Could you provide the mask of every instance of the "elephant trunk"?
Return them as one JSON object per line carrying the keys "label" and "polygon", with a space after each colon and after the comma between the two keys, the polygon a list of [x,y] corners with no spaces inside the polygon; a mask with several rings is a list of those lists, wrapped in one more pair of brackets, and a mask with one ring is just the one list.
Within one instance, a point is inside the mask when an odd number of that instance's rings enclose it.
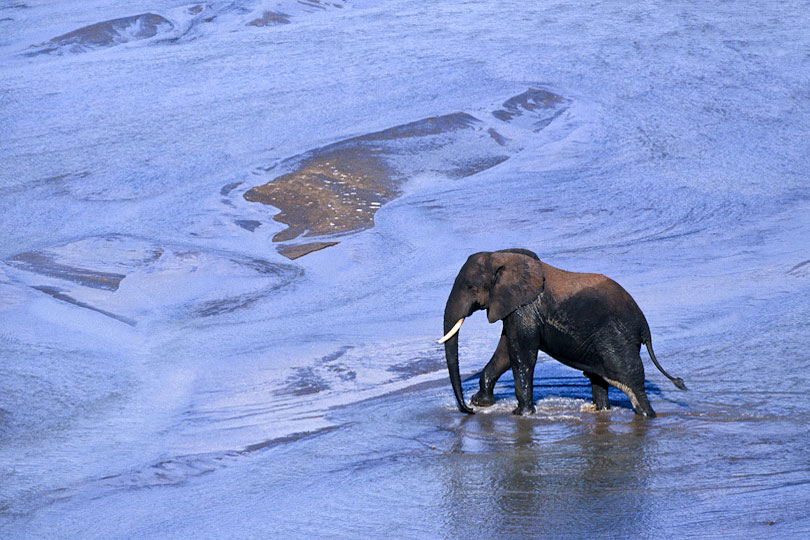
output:
{"label": "elephant trunk", "polygon": [[[458,344],[459,336],[457,327],[455,332],[444,342],[446,359],[449,374],[458,407],[461,411],[470,414],[475,412],[464,402],[459,366]],[[469,314],[473,303],[464,301],[458,287],[454,286],[446,306],[444,316],[444,332],[446,337],[456,327],[458,322]]]}

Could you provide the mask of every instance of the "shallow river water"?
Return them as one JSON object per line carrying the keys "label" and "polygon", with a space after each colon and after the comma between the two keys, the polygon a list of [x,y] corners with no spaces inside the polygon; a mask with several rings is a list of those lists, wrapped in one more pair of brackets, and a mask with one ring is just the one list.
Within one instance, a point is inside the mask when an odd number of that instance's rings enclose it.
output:
{"label": "shallow river water", "polygon": [[[0,510],[0,536],[7,538],[807,538],[810,533],[810,356],[810,34],[807,2],[552,2],[265,0],[201,3],[25,0],[0,4]],[[515,418],[514,384],[508,374],[496,385],[496,405],[469,417],[457,411],[440,346],[442,311],[455,275],[470,252],[526,247],[556,267],[611,276],[629,290],[646,315],[660,363],[690,388],[680,392],[644,358],[653,421],[635,416],[625,395],[611,388],[611,411],[590,410],[590,386],[582,374],[541,355],[535,374],[536,415]],[[480,313],[465,324],[460,336],[465,395],[469,398],[501,332]]]}

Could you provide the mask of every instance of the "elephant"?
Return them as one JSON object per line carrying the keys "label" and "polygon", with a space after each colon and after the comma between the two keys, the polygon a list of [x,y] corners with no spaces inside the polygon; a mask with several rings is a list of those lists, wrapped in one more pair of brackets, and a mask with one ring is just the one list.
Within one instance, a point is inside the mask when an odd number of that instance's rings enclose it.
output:
{"label": "elephant", "polygon": [[480,252],[469,256],[456,277],[444,311],[444,336],[438,343],[444,343],[447,367],[458,407],[462,412],[473,414],[473,410],[464,401],[459,371],[458,332],[464,319],[476,311],[486,309],[489,322],[503,321],[503,330],[494,354],[480,375],[479,390],[472,398],[472,404],[483,407],[494,404],[493,391],[496,380],[511,366],[518,405],[512,413],[522,415],[536,412],[533,400],[533,375],[539,350],[564,364],[582,371],[590,381],[593,401],[597,410],[609,409],[608,385],[616,387],[628,396],[636,414],[651,418],[656,417],[644,389],[644,370],[640,354],[641,344],[645,344],[649,355],[656,367],[679,389],[686,390],[683,379],[670,376],[658,362],[652,349],[650,329],[643,313],[629,293],[613,280],[601,274],[569,272],[541,261],[531,250],[509,249],[493,252]]}

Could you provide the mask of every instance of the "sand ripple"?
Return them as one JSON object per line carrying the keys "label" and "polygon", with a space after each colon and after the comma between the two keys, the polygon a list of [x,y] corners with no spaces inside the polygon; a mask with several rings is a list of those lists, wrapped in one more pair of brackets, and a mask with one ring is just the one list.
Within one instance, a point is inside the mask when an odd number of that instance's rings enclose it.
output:
{"label": "sand ripple", "polygon": [[288,265],[274,263],[223,252],[205,251],[189,246],[156,243],[122,235],[111,235],[84,239],[40,250],[17,254],[6,261],[8,272],[16,282],[24,284],[57,300],[101,314],[134,327],[144,317],[193,319],[222,315],[243,309],[266,297],[270,292],[286,285],[300,275],[300,270]]}

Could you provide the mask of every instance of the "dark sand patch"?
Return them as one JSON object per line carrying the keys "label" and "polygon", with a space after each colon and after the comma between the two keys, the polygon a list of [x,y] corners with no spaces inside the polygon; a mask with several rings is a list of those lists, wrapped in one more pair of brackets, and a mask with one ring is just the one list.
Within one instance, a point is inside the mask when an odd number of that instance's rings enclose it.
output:
{"label": "dark sand patch", "polygon": [[238,182],[234,182],[227,184],[221,188],[220,193],[222,196],[226,196],[234,189],[242,184],[244,182],[239,181]]}
{"label": "dark sand patch", "polygon": [[43,286],[34,286],[33,288],[49,295],[58,300],[72,304],[76,306],[96,312],[124,323],[130,326],[136,326],[137,322],[134,320],[93,306],[87,303],[78,300],[53,287]]}
{"label": "dark sand patch", "polygon": [[70,52],[75,53],[80,53],[102,48],[112,47],[123,43],[151,38],[158,34],[170,31],[174,29],[173,23],[161,16],[153,13],[147,13],[110,20],[86,26],[62,35],[53,38],[47,42],[33,47],[37,49],[27,54],[32,56],[42,54]]}
{"label": "dark sand patch", "polygon": [[396,185],[391,176],[392,172],[383,159],[371,149],[357,147],[325,151],[317,154],[306,160],[296,172],[280,176],[270,183],[249,190],[244,197],[249,201],[273,205],[282,210],[273,219],[289,226],[286,230],[277,233],[272,239],[277,242],[287,241],[305,233],[309,236],[332,234],[373,227],[373,216],[377,209],[396,194]]}
{"label": "dark sand patch", "polygon": [[[403,184],[409,179],[426,175],[440,179],[457,179],[467,177],[496,166],[522,149],[500,133],[494,127],[467,113],[458,112],[423,119],[344,140],[294,156],[257,172],[275,172],[276,176],[267,183],[248,190],[244,195],[245,200],[270,205],[280,210],[272,219],[289,226],[272,237],[274,242],[285,243],[300,237],[321,237],[320,241],[294,245],[286,244],[278,248],[278,252],[292,260],[336,244],[335,237],[374,227],[374,216],[382,206],[401,195]],[[541,130],[568,108],[568,99],[542,89],[532,88],[508,99],[492,115],[498,120],[535,132]]]}
{"label": "dark sand patch", "polygon": [[274,26],[284,24],[290,24],[289,15],[279,12],[265,11],[262,16],[247,23],[248,26],[264,27],[265,26]]}
{"label": "dark sand patch", "polygon": [[221,299],[201,303],[194,313],[198,316],[205,318],[234,312],[249,307],[257,301],[261,299],[263,295],[258,294],[256,295],[249,295],[232,298]]}
{"label": "dark sand patch", "polygon": [[53,257],[47,254],[34,252],[25,252],[14,256],[10,259],[9,264],[26,271],[74,282],[82,286],[111,291],[117,291],[121,281],[127,276],[117,273],[105,272],[72,266],[56,262]]}
{"label": "dark sand patch", "polygon": [[510,122],[528,113],[531,117],[533,131],[539,131],[545,127],[558,116],[567,109],[569,101],[558,95],[542,89],[531,88],[524,92],[505,101],[500,109],[493,111],[492,115],[501,121]]}
{"label": "dark sand patch", "polygon": [[338,242],[314,242],[312,243],[294,245],[283,245],[278,248],[278,252],[282,255],[292,260],[294,260],[310,253],[324,249],[338,244]]}
{"label": "dark sand patch", "polygon": [[[289,226],[272,238],[276,242],[286,242],[301,236],[332,237],[373,227],[375,213],[385,204],[401,194],[401,185],[407,180],[421,174],[430,174],[446,178],[459,178],[471,175],[494,166],[508,158],[502,147],[505,140],[473,116],[465,113],[455,113],[420,120],[345,140],[307,152],[284,161],[278,167],[292,169],[288,173],[278,176],[270,182],[246,191],[245,200],[271,205],[281,210],[273,219]],[[278,252],[292,259],[335,244],[331,238],[326,241],[290,246],[282,246]]]}
{"label": "dark sand patch", "polygon": [[254,220],[234,220],[237,225],[250,232],[254,232],[257,228],[261,226],[261,222]]}

